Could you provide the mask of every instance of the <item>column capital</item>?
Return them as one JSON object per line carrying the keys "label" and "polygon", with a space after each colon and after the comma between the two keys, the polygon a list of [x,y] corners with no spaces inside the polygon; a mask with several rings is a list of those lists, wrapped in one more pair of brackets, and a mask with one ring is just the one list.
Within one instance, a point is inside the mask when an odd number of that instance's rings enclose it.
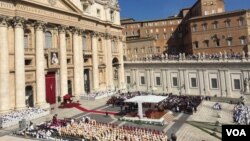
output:
{"label": "column capital", "polygon": [[22,17],[17,16],[13,18],[12,23],[13,21],[13,26],[16,28],[23,28],[23,27],[25,23],[25,19]]}
{"label": "column capital", "polygon": [[80,33],[80,29],[77,27],[71,27],[70,30],[71,31],[73,35],[78,35]]}
{"label": "column capital", "polygon": [[112,35],[108,33],[105,33],[104,35],[105,39],[112,39]]}
{"label": "column capital", "polygon": [[39,31],[44,30],[46,23],[42,21],[36,21],[34,25],[36,30],[41,30]]}
{"label": "column capital", "polygon": [[0,16],[0,27],[7,27],[9,24],[9,17],[7,16]]}
{"label": "column capital", "polygon": [[99,32],[95,31],[91,31],[90,35],[92,36],[90,37],[97,37],[101,34]]}
{"label": "column capital", "polygon": [[59,33],[65,33],[68,28],[69,27],[64,25],[60,25],[56,28],[58,28]]}

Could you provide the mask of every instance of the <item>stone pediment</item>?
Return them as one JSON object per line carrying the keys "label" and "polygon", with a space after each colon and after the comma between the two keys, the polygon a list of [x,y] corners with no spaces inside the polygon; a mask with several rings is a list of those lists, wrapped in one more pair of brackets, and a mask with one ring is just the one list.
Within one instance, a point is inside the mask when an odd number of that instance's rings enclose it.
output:
{"label": "stone pediment", "polygon": [[77,13],[80,14],[81,12],[81,11],[74,3],[69,0],[25,0],[28,2],[36,4],[45,6],[54,8],[60,10],[67,12],[73,13]]}

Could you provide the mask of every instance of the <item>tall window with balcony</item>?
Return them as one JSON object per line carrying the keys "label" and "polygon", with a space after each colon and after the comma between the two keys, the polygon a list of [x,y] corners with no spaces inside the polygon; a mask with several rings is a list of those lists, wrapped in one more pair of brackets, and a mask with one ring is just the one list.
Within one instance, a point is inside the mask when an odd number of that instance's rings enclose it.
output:
{"label": "tall window with balcony", "polygon": [[45,48],[52,48],[52,36],[51,32],[47,31],[45,33]]}

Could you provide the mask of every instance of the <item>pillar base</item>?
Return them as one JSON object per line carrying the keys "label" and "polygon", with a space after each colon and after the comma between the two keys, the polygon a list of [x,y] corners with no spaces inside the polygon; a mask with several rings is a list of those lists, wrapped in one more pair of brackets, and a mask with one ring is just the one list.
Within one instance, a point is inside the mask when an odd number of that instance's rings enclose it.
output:
{"label": "pillar base", "polygon": [[42,103],[40,104],[36,104],[37,107],[44,109],[50,109],[50,105],[47,103]]}
{"label": "pillar base", "polygon": [[15,110],[16,110],[18,111],[23,110],[27,108],[25,104],[24,106],[16,107],[15,106]]}
{"label": "pillar base", "polygon": [[11,109],[6,109],[4,110],[0,109],[0,115],[3,115],[8,113],[11,112]]}

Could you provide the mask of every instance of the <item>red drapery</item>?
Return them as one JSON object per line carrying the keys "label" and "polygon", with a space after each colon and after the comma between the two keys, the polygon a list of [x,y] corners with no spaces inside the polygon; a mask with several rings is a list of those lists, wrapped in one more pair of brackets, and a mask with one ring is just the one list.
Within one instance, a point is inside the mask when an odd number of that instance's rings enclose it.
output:
{"label": "red drapery", "polygon": [[46,77],[46,101],[51,104],[55,104],[56,102],[56,84],[55,73],[50,73],[52,74],[47,74]]}

